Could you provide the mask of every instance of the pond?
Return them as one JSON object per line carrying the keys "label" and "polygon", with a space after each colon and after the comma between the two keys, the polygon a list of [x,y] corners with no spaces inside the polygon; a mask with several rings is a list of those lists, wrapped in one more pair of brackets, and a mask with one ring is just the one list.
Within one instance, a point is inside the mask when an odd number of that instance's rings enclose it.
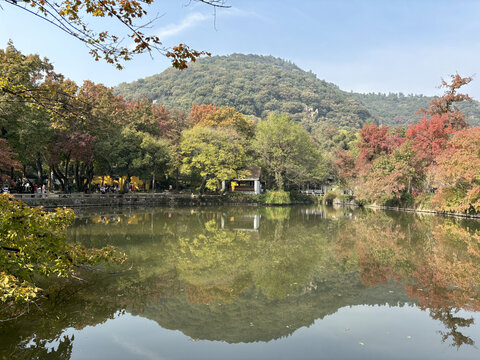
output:
{"label": "pond", "polygon": [[78,277],[84,280],[59,280],[43,284],[50,294],[48,299],[17,320],[0,323],[0,359],[334,359],[479,359],[480,332],[480,222],[418,214],[342,208],[306,207],[250,207],[153,208],[145,209],[100,209],[82,211],[69,231],[70,239],[94,248],[112,243],[129,256],[127,264],[79,270]]}

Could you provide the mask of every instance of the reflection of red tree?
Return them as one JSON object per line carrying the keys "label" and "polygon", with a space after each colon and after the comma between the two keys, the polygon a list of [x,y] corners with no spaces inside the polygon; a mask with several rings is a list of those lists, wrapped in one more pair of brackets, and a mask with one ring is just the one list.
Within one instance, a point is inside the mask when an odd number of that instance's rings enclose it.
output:
{"label": "reflection of red tree", "polygon": [[473,323],[473,319],[465,319],[452,315],[460,308],[469,311],[480,311],[480,294],[478,290],[480,282],[480,233],[462,228],[448,221],[434,218],[430,227],[419,221],[403,229],[385,216],[377,215],[357,222],[349,223],[348,231],[340,234],[341,241],[337,246],[337,254],[342,260],[356,258],[360,279],[365,286],[375,286],[392,280],[403,283],[410,298],[416,299],[419,307],[424,310],[429,310],[432,318],[442,321],[448,330],[443,336],[443,341],[451,337],[453,345],[473,344],[473,340],[458,331],[458,327],[468,327]]}
{"label": "reflection of red tree", "polygon": [[[409,227],[407,232],[385,216],[377,215],[354,223],[348,223],[350,227],[347,232],[341,234],[342,242],[337,244],[337,253],[340,258],[352,257],[351,252],[355,252],[362,282],[367,286],[374,286],[378,284],[384,284],[389,280],[397,280],[407,284],[407,290],[411,296],[416,298],[428,307],[455,306],[474,311],[480,311],[480,300],[477,291],[480,280],[480,233],[470,232],[452,223],[436,224],[434,231],[419,221]],[[427,234],[425,239],[418,238],[423,234]]]}

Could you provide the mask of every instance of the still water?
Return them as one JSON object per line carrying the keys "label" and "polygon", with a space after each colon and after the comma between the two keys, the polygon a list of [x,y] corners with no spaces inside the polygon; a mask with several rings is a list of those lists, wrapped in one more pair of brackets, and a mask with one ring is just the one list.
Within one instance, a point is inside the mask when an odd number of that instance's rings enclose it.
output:
{"label": "still water", "polygon": [[122,265],[79,270],[78,276],[86,281],[61,281],[45,284],[51,297],[18,320],[0,323],[0,358],[17,359],[480,359],[480,222],[406,213],[314,207],[204,207],[200,208],[111,209],[82,211],[68,233],[71,239],[92,247],[114,244],[128,255],[128,262]]}

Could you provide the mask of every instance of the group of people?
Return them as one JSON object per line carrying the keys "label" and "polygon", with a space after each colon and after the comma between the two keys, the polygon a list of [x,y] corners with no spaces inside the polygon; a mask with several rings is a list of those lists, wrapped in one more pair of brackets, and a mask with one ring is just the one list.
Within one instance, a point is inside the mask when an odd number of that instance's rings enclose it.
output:
{"label": "group of people", "polygon": [[110,192],[113,193],[117,193],[118,191],[117,185],[111,186],[107,184],[105,185],[100,186],[99,190],[101,194],[105,194]]}
{"label": "group of people", "polygon": [[[36,183],[33,183],[33,184],[28,181],[23,180],[19,180],[14,185],[13,189],[18,193],[23,193],[42,194],[46,194],[47,190],[46,185],[44,184],[40,185]],[[5,184],[2,189],[2,192],[6,193],[10,193],[12,188],[7,184]]]}

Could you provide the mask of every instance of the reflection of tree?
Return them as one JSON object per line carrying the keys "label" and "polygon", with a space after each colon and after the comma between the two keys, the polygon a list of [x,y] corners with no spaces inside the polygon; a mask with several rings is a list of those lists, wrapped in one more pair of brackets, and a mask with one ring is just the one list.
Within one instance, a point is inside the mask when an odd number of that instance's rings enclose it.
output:
{"label": "reflection of tree", "polygon": [[458,310],[446,309],[440,309],[434,310],[430,310],[430,315],[433,319],[441,321],[447,328],[448,332],[440,332],[442,336],[442,341],[445,342],[450,336],[452,339],[452,345],[457,347],[457,348],[464,344],[469,345],[474,345],[474,341],[470,337],[463,335],[459,330],[458,332],[458,327],[468,327],[474,323],[474,318],[466,319],[461,317],[457,317],[452,314],[452,312],[458,312]]}
{"label": "reflection of tree", "polygon": [[[298,224],[287,224],[289,208],[287,212],[283,211],[265,212],[272,216],[263,216],[259,232],[263,235],[259,237],[254,233],[238,231],[227,231],[219,229],[216,218],[205,222],[203,230],[199,232],[186,234],[174,242],[170,242],[166,256],[172,258],[180,278],[187,283],[198,288],[195,293],[207,299],[215,294],[215,300],[221,301],[217,296],[225,296],[224,301],[229,301],[246,288],[257,287],[269,299],[283,299],[312,280],[316,269],[330,263],[331,271],[335,271],[329,242],[322,231],[313,233],[307,228]],[[189,293],[194,294],[190,287]]]}
{"label": "reflection of tree", "polygon": [[396,214],[395,218],[380,212],[365,212],[342,218],[342,210],[335,211],[327,220],[322,212],[306,212],[293,208],[257,208],[249,211],[262,216],[258,232],[230,231],[220,229],[221,219],[245,216],[245,209],[237,208],[156,209],[148,212],[124,210],[108,217],[119,219],[106,224],[83,217],[71,231],[73,238],[95,248],[106,242],[115,244],[128,254],[131,270],[116,274],[100,273],[80,275],[88,282],[52,284],[56,289],[43,305],[43,313],[32,312],[13,323],[0,325],[1,348],[0,355],[27,354],[24,358],[31,357],[27,344],[43,349],[60,340],[66,328],[79,329],[104,322],[119,312],[126,311],[154,320],[164,328],[180,330],[190,337],[231,342],[267,341],[289,335],[297,329],[336,312],[340,307],[361,304],[388,304],[395,306],[409,301],[407,294],[393,284],[392,280],[405,284],[409,296],[418,300],[420,308],[431,311],[432,318],[442,321],[447,329],[443,336],[457,346],[472,343],[460,331],[473,323],[457,314],[455,309],[478,311],[480,307],[478,292],[479,274],[478,238],[471,223],[469,229],[453,221],[435,217],[421,218],[408,214]]}
{"label": "reflection of tree", "polygon": [[337,245],[337,256],[344,262],[354,260],[359,268],[361,281],[369,287],[392,280],[406,284],[406,289],[412,299],[416,298],[420,307],[425,310],[429,308],[432,318],[442,321],[450,332],[443,334],[445,340],[451,336],[454,345],[473,344],[473,340],[463,335],[458,331],[458,327],[467,327],[473,324],[473,319],[464,319],[451,314],[461,308],[472,311],[480,311],[480,295],[478,290],[480,283],[480,232],[471,228],[460,227],[457,221],[433,217],[422,221],[416,216],[404,214],[394,218],[378,212],[375,216],[367,215],[358,221],[346,224],[339,234],[340,241]]}
{"label": "reflection of tree", "polygon": [[69,359],[71,355],[73,342],[73,336],[65,336],[64,331],[67,328],[81,329],[87,326],[93,326],[104,322],[126,306],[126,300],[116,290],[111,277],[85,273],[81,276],[88,281],[80,283],[64,280],[58,280],[48,288],[50,297],[42,302],[40,308],[30,307],[30,313],[21,317],[14,322],[8,322],[0,324],[0,358],[13,359]]}
{"label": "reflection of tree", "polygon": [[[69,336],[65,335],[63,336],[59,336],[51,341],[39,339],[35,337],[30,342],[14,352],[14,353],[9,354],[9,359],[19,359],[44,360],[48,359],[63,360],[67,360],[71,358],[73,346],[74,336]],[[49,343],[58,343],[55,347],[49,345]]]}

